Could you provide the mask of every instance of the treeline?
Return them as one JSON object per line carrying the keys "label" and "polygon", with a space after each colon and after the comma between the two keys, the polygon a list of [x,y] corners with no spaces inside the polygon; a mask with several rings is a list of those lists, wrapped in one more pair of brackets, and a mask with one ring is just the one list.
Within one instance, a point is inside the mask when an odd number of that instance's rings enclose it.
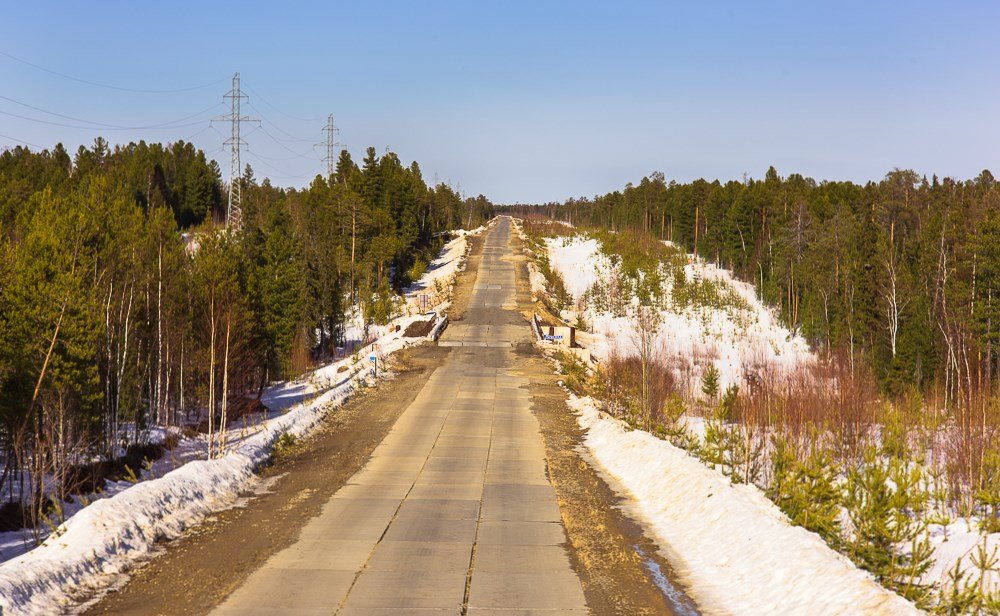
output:
{"label": "treeline", "polygon": [[820,182],[795,174],[782,178],[772,166],[763,180],[668,182],[660,172],[606,195],[541,206],[517,206],[520,211],[542,213],[580,226],[642,230],[732,269],[740,278],[755,283],[766,301],[779,307],[784,322],[823,350],[847,352],[852,361],[865,360],[874,367],[885,390],[894,394],[909,391],[934,392],[947,405],[966,402],[986,389],[998,372],[1000,310],[1000,188],[988,170],[971,181],[922,177],[910,170],[893,170],[881,181],[860,185],[849,182]]}
{"label": "treeline", "polygon": [[61,145],[38,153],[19,147],[0,154],[0,448],[4,461],[2,480],[11,500],[29,502],[35,522],[47,505],[50,486],[63,498],[77,489],[73,468],[93,456],[112,460],[143,440],[150,426],[193,424],[213,435],[242,412],[269,381],[299,372],[343,343],[349,317],[362,325],[386,322],[397,308],[396,291],[421,273],[444,240],[443,230],[480,224],[492,216],[492,204],[484,197],[464,200],[447,185],[427,186],[416,163],[404,167],[394,153],[379,157],[372,147],[359,167],[344,150],[332,178],[317,177],[306,190],[282,189],[255,178],[249,165],[242,179],[244,222],[241,230],[223,227],[226,190],[217,165],[191,144],[131,144],[110,149],[102,138],[71,156]]}

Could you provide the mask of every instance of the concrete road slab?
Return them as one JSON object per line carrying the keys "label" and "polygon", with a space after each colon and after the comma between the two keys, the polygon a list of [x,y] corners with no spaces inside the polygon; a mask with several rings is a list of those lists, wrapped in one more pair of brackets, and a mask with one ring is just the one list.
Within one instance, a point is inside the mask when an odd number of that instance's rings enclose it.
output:
{"label": "concrete road slab", "polygon": [[536,485],[550,485],[550,482],[544,471],[508,471],[488,470],[485,476],[485,481],[486,485],[514,483]]}
{"label": "concrete road slab", "polygon": [[270,608],[274,614],[290,609],[310,609],[325,608],[331,611],[336,609],[354,581],[355,573],[347,571],[335,571],[319,569],[287,569],[273,568],[265,566],[249,578],[244,586],[230,597],[221,607],[235,609],[251,609]]}
{"label": "concrete road slab", "polygon": [[563,545],[566,540],[562,526],[558,523],[526,521],[481,521],[477,540],[477,544],[507,545],[511,546],[522,545]]}
{"label": "concrete road slab", "polygon": [[366,608],[375,607],[405,609],[421,608],[460,609],[463,602],[467,571],[453,572],[415,571],[365,571],[355,583],[343,608]]}
{"label": "concrete road slab", "polygon": [[571,570],[561,570],[556,572],[513,573],[509,572],[481,572],[473,577],[470,589],[469,600],[469,608],[518,608],[542,610],[565,609],[574,609],[586,603],[579,580]]}
{"label": "concrete road slab", "polygon": [[472,545],[468,542],[394,541],[384,541],[379,544],[368,563],[365,570],[384,571],[467,571],[472,557]]}
{"label": "concrete road slab", "polygon": [[403,610],[395,608],[352,608],[344,608],[337,612],[337,616],[459,616],[463,613],[461,609],[433,609],[435,608],[420,609],[410,608]]}
{"label": "concrete road slab", "polygon": [[491,448],[487,446],[462,446],[451,445],[447,446],[435,446],[430,455],[431,458],[439,457],[460,458],[481,458],[485,459],[489,453]]}
{"label": "concrete road slab", "polygon": [[347,484],[334,495],[333,499],[386,499],[398,501],[403,499],[409,490],[409,485],[376,485],[354,484]]}
{"label": "concrete road slab", "polygon": [[424,468],[424,472],[433,471],[477,471],[487,469],[487,458],[468,458],[430,457],[426,462]]}
{"label": "concrete road slab", "polygon": [[463,484],[477,484],[482,485],[485,480],[485,470],[474,469],[450,471],[434,470],[425,470],[419,476],[416,483],[420,485]]}
{"label": "concrete road slab", "polygon": [[477,520],[450,519],[422,516],[411,515],[407,516],[398,516],[389,527],[382,541],[403,542],[407,541],[426,542],[461,542],[471,545],[475,540],[477,529]]}
{"label": "concrete road slab", "polygon": [[412,485],[418,476],[418,472],[412,470],[382,471],[363,470],[350,478],[350,483],[369,485]]}
{"label": "concrete road slab", "polygon": [[275,555],[268,563],[280,569],[324,569],[355,572],[363,566],[371,554],[372,544],[370,540],[357,539],[343,540],[318,539],[301,541]]}
{"label": "concrete road slab", "polygon": [[419,484],[414,486],[407,497],[407,499],[419,500],[426,499],[454,499],[461,500],[480,499],[482,494],[483,484],[461,484],[457,485],[451,484],[433,484],[427,485]]}
{"label": "concrete road slab", "polygon": [[336,523],[340,519],[355,519],[374,518],[383,519],[388,523],[399,506],[399,501],[391,499],[342,499],[332,498],[321,509],[320,515],[313,519],[309,523]]}
{"label": "concrete road slab", "polygon": [[569,609],[547,610],[523,609],[504,609],[482,608],[469,608],[467,612],[467,616],[590,616],[591,612],[587,609]]}
{"label": "concrete road slab", "polygon": [[399,509],[398,516],[412,515],[436,517],[447,520],[461,519],[474,520],[478,519],[481,504],[479,500],[439,499],[427,499],[417,500],[405,499]]}
{"label": "concrete road slab", "polygon": [[500,572],[523,573],[558,571],[565,570],[570,563],[565,547],[556,545],[517,545],[479,544],[476,549],[475,562],[475,571],[480,572]]}

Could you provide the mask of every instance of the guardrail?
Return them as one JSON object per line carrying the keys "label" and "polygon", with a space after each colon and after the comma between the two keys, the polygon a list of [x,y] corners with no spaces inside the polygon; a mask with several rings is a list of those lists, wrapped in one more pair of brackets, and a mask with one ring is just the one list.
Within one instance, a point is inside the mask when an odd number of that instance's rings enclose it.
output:
{"label": "guardrail", "polygon": [[433,341],[437,341],[446,326],[448,322],[448,313],[442,313],[436,317],[436,323],[427,337],[427,340]]}
{"label": "guardrail", "polygon": [[540,342],[543,340],[543,336],[540,323],[536,313],[532,313],[532,317],[531,322],[532,326],[531,328],[536,342]]}

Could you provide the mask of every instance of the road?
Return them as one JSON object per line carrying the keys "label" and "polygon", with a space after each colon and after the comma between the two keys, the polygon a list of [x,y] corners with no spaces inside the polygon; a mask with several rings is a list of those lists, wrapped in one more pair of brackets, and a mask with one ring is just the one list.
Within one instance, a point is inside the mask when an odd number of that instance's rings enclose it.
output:
{"label": "road", "polygon": [[455,318],[438,344],[408,348],[397,355],[396,376],[331,412],[316,432],[260,472],[268,489],[249,500],[247,506],[228,510],[164,547],[163,554],[130,573],[130,582],[89,604],[88,614],[141,615],[155,614],[436,614],[592,614],[625,616],[693,613],[690,602],[670,583],[674,574],[640,526],[627,516],[613,487],[588,459],[581,445],[582,435],[550,364],[532,346],[525,316],[533,309],[521,240],[501,218],[484,237],[473,238],[467,270],[458,277],[452,311]]}
{"label": "road", "polygon": [[305,525],[297,542],[274,555],[213,613],[221,615],[291,613],[354,616],[381,614],[533,614],[588,614],[581,581],[571,567],[556,494],[546,474],[545,450],[538,421],[532,413],[527,379],[512,374],[517,343],[529,343],[530,332],[516,309],[514,264],[507,260],[510,225],[504,218],[488,234],[466,318],[446,329],[439,345],[457,347],[432,374],[364,466],[324,506],[321,513]]}

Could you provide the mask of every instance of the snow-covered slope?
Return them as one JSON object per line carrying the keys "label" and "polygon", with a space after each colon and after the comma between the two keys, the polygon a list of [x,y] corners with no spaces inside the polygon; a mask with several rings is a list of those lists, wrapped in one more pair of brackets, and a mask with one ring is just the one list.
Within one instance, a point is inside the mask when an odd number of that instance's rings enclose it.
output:
{"label": "snow-covered slope", "polygon": [[[756,486],[738,485],[682,449],[600,412],[592,399],[571,397],[571,407],[577,411],[586,448],[626,499],[626,506],[656,540],[700,609],[709,614],[862,614],[871,615],[920,613],[912,604],[879,585],[872,577],[830,547],[816,534],[795,526]],[[692,374],[689,396],[700,397],[700,377],[710,361],[719,369],[721,386],[745,384],[748,371],[765,370],[779,373],[816,360],[803,339],[790,333],[757,297],[752,286],[733,279],[728,272],[688,255],[683,270],[687,281],[713,281],[716,301],[680,303],[673,295],[672,276],[664,275],[664,298],[658,309],[660,324],[655,344],[661,354],[687,363]],[[626,355],[635,352],[637,324],[633,316],[637,302],[621,275],[619,261],[604,254],[599,240],[581,235],[546,239],[548,264],[561,278],[575,305],[561,316],[569,322],[581,318],[594,335],[584,337],[599,360],[616,348]],[[623,300],[624,307],[612,308],[615,299]]]}
{"label": "snow-covered slope", "polygon": [[[687,280],[717,281],[722,289],[740,299],[740,306],[680,306],[670,300],[671,289],[669,282],[664,290],[668,305],[660,311],[661,323],[656,344],[663,355],[686,358],[694,362],[694,382],[698,380],[708,361],[714,363],[720,374],[720,385],[723,389],[731,384],[742,384],[747,371],[763,369],[787,370],[804,361],[814,359],[805,340],[793,334],[781,325],[774,313],[757,298],[752,286],[733,279],[729,272],[691,257],[684,269]],[[567,290],[573,297],[576,309],[563,316],[569,321],[581,315],[595,336],[590,348],[597,357],[605,357],[615,344],[628,355],[634,340],[634,322],[630,315],[616,315],[607,310],[598,310],[585,296],[597,285],[606,291],[619,275],[617,265],[601,251],[601,244],[595,239],[575,234],[574,236],[546,239],[550,267],[562,277]]]}

